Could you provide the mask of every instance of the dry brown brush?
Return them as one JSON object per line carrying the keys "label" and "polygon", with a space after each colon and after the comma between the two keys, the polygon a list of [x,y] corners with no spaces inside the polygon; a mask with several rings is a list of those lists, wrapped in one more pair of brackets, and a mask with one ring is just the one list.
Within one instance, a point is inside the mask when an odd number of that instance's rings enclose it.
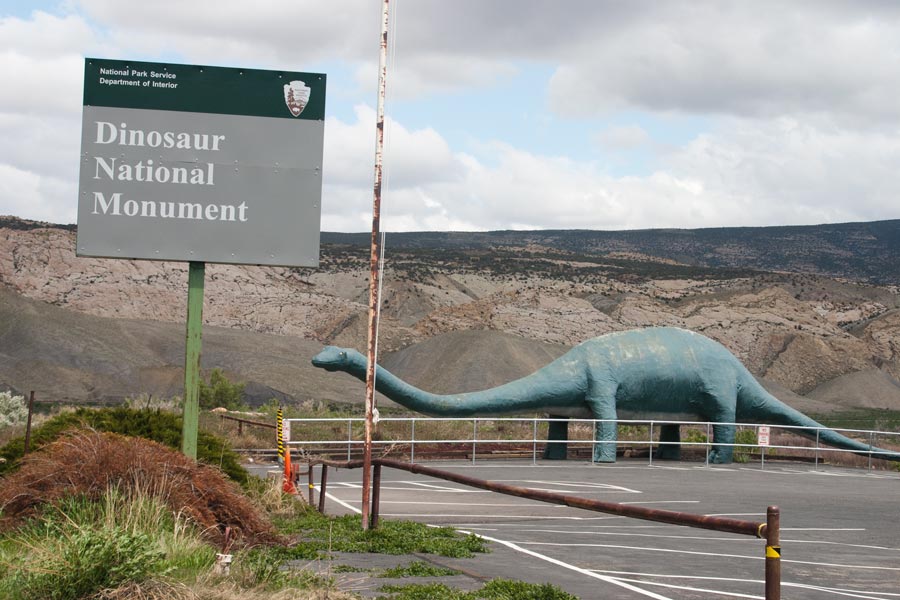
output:
{"label": "dry brown brush", "polygon": [[138,493],[157,497],[176,514],[186,517],[196,524],[208,540],[215,544],[222,544],[226,527],[230,527],[243,543],[249,545],[271,543],[279,541],[271,524],[242,492],[237,484],[228,480],[218,469],[195,461],[159,443],[144,439],[88,430],[76,430],[23,459],[20,470],[0,480],[0,531],[13,527],[26,518],[35,514],[45,505],[68,495],[82,495],[97,501],[109,488],[115,488],[125,495]]}

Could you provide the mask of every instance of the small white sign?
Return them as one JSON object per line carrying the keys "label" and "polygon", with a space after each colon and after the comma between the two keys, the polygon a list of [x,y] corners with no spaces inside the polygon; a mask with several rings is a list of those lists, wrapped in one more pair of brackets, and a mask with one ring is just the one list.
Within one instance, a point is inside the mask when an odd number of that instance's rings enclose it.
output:
{"label": "small white sign", "polygon": [[290,420],[284,420],[282,426],[282,439],[283,443],[287,443],[291,441],[291,437]]}
{"label": "small white sign", "polygon": [[770,426],[760,426],[758,429],[758,446],[770,446]]}

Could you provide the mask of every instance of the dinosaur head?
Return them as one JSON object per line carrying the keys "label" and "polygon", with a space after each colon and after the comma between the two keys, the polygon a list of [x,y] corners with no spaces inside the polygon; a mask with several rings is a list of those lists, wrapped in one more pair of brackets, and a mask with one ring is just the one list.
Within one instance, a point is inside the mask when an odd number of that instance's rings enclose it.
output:
{"label": "dinosaur head", "polygon": [[317,354],[311,361],[313,366],[324,369],[328,371],[347,371],[351,363],[349,356],[350,350],[333,346],[327,346]]}

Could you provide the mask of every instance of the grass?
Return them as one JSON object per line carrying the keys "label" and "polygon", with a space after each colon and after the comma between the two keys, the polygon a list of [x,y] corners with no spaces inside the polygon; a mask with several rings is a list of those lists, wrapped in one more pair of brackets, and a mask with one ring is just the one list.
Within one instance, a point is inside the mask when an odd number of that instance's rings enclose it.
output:
{"label": "grass", "polygon": [[214,561],[215,550],[201,539],[200,532],[184,517],[173,513],[158,498],[145,494],[123,494],[118,488],[109,487],[97,502],[82,496],[69,496],[44,507],[42,513],[15,530],[6,532],[0,539],[0,597],[12,600],[43,598],[50,600],[76,600],[125,583],[140,582],[155,576],[177,576],[209,569]]}
{"label": "grass", "polygon": [[453,569],[441,567],[420,561],[415,561],[411,563],[388,569],[379,574],[379,577],[388,578],[427,577],[437,577],[457,575],[459,572]]}
{"label": "grass", "polygon": [[454,589],[439,583],[399,585],[390,585],[382,586],[379,591],[392,594],[388,597],[393,600],[432,600],[436,599],[447,600],[578,600],[578,598],[550,584],[534,584],[503,579],[495,579],[490,581],[478,590],[467,592]]}
{"label": "grass", "polygon": [[337,517],[327,517],[310,508],[302,514],[291,517],[273,517],[273,522],[281,533],[298,535],[303,542],[302,546],[286,550],[287,557],[312,559],[324,556],[328,552],[362,552],[387,554],[429,553],[448,557],[467,558],[487,551],[486,542],[476,535],[461,536],[449,527],[437,528],[409,521],[382,521],[377,529],[362,530],[359,515],[349,515]]}

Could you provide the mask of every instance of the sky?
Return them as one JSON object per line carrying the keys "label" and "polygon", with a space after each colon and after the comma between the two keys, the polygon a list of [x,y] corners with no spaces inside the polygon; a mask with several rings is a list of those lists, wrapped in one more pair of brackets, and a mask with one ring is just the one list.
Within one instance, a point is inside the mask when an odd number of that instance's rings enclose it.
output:
{"label": "sky", "polygon": [[[624,229],[815,224],[900,218],[900,2],[889,0],[687,0],[666,2],[605,0],[392,0],[382,229],[387,231],[537,229]],[[374,0],[153,0],[0,0],[0,214],[59,223],[75,223],[84,59],[91,57],[327,73],[328,78],[323,173],[322,230],[371,231],[377,75],[381,2]]]}

